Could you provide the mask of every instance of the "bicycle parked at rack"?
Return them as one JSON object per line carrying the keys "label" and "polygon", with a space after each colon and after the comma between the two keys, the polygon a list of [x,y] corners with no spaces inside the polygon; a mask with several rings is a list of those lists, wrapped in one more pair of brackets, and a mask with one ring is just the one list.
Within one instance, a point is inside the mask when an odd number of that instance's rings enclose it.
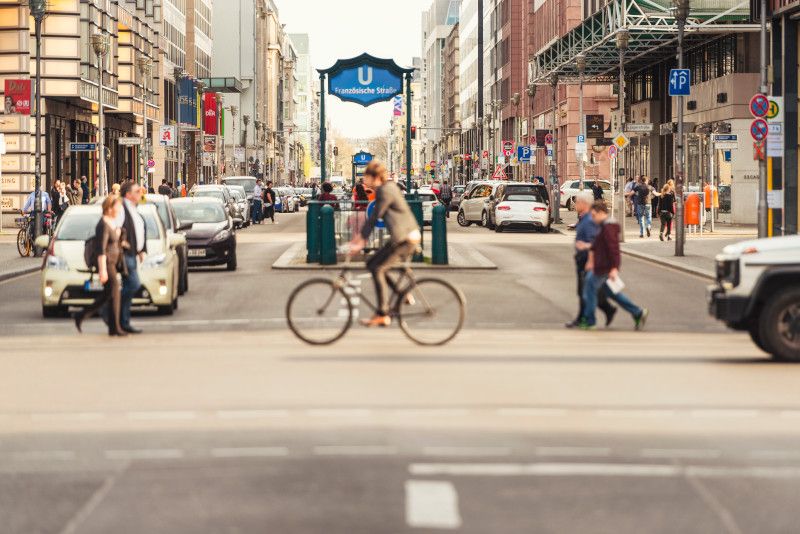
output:
{"label": "bicycle parked at rack", "polygon": [[[286,308],[288,326],[296,336],[305,342],[314,345],[329,345],[342,338],[352,326],[354,318],[358,316],[359,303],[363,303],[375,313],[379,307],[361,292],[361,281],[370,278],[369,274],[354,277],[347,263],[338,276],[332,279],[316,278],[303,282],[290,295]],[[448,282],[437,278],[416,278],[408,261],[393,270],[397,277],[390,305],[390,317],[396,320],[406,336],[417,344],[433,346],[445,344],[453,339],[463,326],[466,312],[465,299],[461,291]]]}

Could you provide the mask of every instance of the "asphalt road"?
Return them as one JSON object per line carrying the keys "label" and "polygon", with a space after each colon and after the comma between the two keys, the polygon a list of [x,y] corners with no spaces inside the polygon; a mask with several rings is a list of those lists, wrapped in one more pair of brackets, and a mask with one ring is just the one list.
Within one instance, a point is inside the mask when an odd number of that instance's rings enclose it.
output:
{"label": "asphalt road", "polygon": [[192,271],[189,292],[174,317],[137,316],[145,335],[110,342],[96,323],[81,337],[68,322],[40,319],[35,275],[0,284],[0,514],[3,533],[395,533],[399,532],[540,533],[795,533],[800,495],[800,407],[795,366],[771,363],[742,335],[728,332],[705,316],[704,280],[626,258],[622,272],[634,298],[652,309],[647,332],[633,332],[629,318],[620,317],[611,331],[575,332],[560,328],[576,308],[568,237],[450,228],[451,240],[471,244],[497,264],[498,271],[442,273],[463,289],[469,302],[467,328],[445,348],[416,348],[395,328],[379,332],[356,329],[337,345],[318,349],[301,344],[284,328],[282,310],[289,291],[310,273],[272,271],[269,266],[291,243],[303,238],[302,214],[240,233],[240,271]]}

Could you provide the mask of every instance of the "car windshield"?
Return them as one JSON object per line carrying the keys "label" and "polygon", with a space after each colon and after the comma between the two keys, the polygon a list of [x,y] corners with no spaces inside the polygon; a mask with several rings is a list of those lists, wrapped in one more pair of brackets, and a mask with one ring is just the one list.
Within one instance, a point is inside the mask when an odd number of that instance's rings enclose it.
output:
{"label": "car windshield", "polygon": [[231,194],[234,199],[238,201],[241,201],[246,199],[245,195],[241,190],[237,189],[231,189]]}
{"label": "car windshield", "polygon": [[169,215],[167,203],[165,202],[151,202],[151,204],[155,206],[158,212],[159,217],[167,230],[172,229],[171,220]]}
{"label": "car windshield", "polygon": [[226,185],[233,185],[242,186],[247,194],[252,194],[257,181],[253,178],[248,178],[245,177],[241,178],[227,178],[223,180]]}
{"label": "car windshield", "polygon": [[456,186],[452,189],[457,193],[462,193],[465,191],[465,187],[463,186]]}
{"label": "car windshield", "polygon": [[157,219],[157,215],[151,210],[145,210],[140,207],[139,211],[143,218],[145,223],[146,237],[149,239],[160,239],[161,235]]}
{"label": "car windshield", "polygon": [[197,223],[209,223],[222,222],[226,220],[226,215],[221,205],[209,202],[201,202],[197,203],[187,202],[177,202],[173,204],[173,208],[177,216],[182,222]]}
{"label": "car windshield", "polygon": [[57,236],[58,240],[70,240],[85,241],[94,235],[97,224],[101,216],[100,210],[93,212],[76,213],[75,211],[68,211],[61,222]]}
{"label": "car windshield", "polygon": [[225,199],[224,194],[221,190],[215,189],[200,189],[193,192],[192,195],[194,197],[205,197],[216,198],[222,201],[226,200]]}

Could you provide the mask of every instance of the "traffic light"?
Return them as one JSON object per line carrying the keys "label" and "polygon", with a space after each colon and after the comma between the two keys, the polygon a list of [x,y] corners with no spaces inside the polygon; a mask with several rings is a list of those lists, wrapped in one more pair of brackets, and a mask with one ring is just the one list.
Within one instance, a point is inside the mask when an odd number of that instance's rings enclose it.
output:
{"label": "traffic light", "polygon": [[417,137],[417,127],[415,126],[411,126],[411,137],[412,139],[416,139]]}

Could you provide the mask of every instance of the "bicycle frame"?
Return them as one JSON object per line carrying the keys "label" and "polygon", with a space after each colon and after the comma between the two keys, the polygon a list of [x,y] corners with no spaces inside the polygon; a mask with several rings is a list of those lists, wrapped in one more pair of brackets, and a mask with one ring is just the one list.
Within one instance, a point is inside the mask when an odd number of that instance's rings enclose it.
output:
{"label": "bicycle frame", "polygon": [[[412,288],[416,286],[416,279],[412,270],[408,265],[402,265],[392,269],[392,271],[400,271],[400,275],[391,287],[393,298],[390,310],[390,316],[394,317],[398,315],[401,298]],[[360,285],[353,283],[353,279],[350,275],[352,269],[343,269],[336,278],[334,284],[338,290],[352,289],[374,314],[378,312],[378,307],[377,303],[373,303],[361,290]],[[331,302],[329,301],[324,304],[326,306]]]}

